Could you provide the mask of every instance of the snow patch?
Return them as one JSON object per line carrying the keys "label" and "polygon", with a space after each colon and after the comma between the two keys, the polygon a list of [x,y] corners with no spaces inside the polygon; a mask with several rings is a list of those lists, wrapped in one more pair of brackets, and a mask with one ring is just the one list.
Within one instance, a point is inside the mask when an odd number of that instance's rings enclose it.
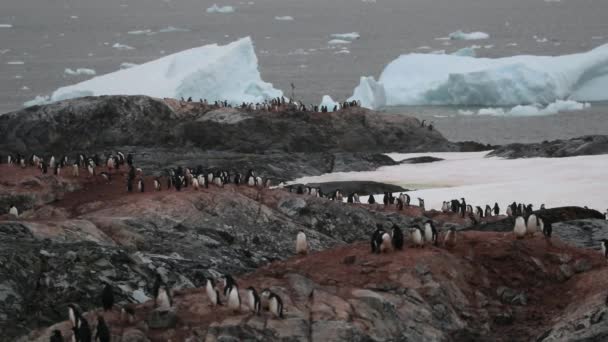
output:
{"label": "snow patch", "polygon": [[161,98],[165,97],[178,98],[183,97],[206,98],[211,101],[226,100],[230,103],[237,104],[244,102],[262,102],[266,99],[280,97],[283,93],[261,79],[258,67],[258,62],[251,39],[247,37],[223,46],[212,44],[175,53],[147,63],[93,78],[87,81],[57,89],[50,97],[38,97],[24,105],[41,104],[84,96],[117,95],[144,95]]}
{"label": "snow patch", "polygon": [[482,40],[487,39],[491,36],[490,35],[484,32],[472,32],[468,33],[458,30],[460,31],[453,32],[448,35],[449,39],[454,40]]}
{"label": "snow patch", "polygon": [[350,54],[350,50],[346,49],[342,49],[340,50],[333,53],[335,54]]}
{"label": "snow patch", "polygon": [[67,67],[64,71],[65,74],[68,75],[72,76],[85,75],[96,75],[96,71],[93,69],[83,68],[79,68],[75,70],[68,68]]}
{"label": "snow patch", "polygon": [[386,99],[385,92],[384,88],[382,84],[377,82],[374,77],[361,77],[359,85],[354,89],[353,94],[347,101],[351,101],[355,100],[360,101],[362,107],[370,109],[378,109],[384,107],[386,104]]}
{"label": "snow patch", "polygon": [[295,19],[291,16],[275,16],[274,19],[278,21],[292,21]]}
{"label": "snow patch", "polygon": [[128,45],[117,43],[115,43],[112,47],[118,50],[133,50],[136,49]]}
{"label": "snow patch", "polygon": [[206,12],[209,13],[223,13],[221,14],[233,13],[236,11],[235,10],[233,6],[221,6],[221,7],[216,4],[213,4],[212,6],[206,9]]}
{"label": "snow patch", "polygon": [[352,41],[360,38],[360,34],[357,32],[351,32],[349,33],[341,33],[331,34],[330,36],[333,38],[341,40],[345,40]]}

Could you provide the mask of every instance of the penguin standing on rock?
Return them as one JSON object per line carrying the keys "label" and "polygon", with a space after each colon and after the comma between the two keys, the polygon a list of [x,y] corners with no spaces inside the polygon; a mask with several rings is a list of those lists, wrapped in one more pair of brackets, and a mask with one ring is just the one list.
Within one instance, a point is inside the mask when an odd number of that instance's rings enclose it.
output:
{"label": "penguin standing on rock", "polygon": [[106,324],[104,319],[102,315],[98,315],[97,320],[98,321],[96,330],[97,330],[95,338],[95,341],[104,342],[110,342],[111,338],[111,335],[110,330]]}
{"label": "penguin standing on rock", "polygon": [[80,317],[80,313],[77,307],[73,304],[69,304],[68,307],[68,316],[70,321],[73,328],[78,326],[79,324]]}
{"label": "penguin standing on rock", "polygon": [[11,215],[16,218],[20,217],[19,216],[19,212],[17,208],[14,205],[10,207],[9,211],[9,215]]}
{"label": "penguin standing on rock", "polygon": [[498,216],[500,212],[500,210],[499,206],[497,202],[496,201],[493,208],[493,212],[495,216]]}
{"label": "penguin standing on rock", "polygon": [[296,254],[305,255],[308,253],[308,246],[306,234],[302,231],[301,231],[297,234],[296,243]]}
{"label": "penguin standing on rock", "polygon": [[213,279],[214,278],[206,278],[206,286],[205,284],[206,293],[209,299],[213,306],[217,306],[222,305],[222,304],[219,291],[216,287],[216,285]]}
{"label": "penguin standing on rock", "polygon": [[447,232],[445,235],[444,240],[444,247],[448,248],[452,248],[455,247],[456,243],[456,229],[453,227],[451,227]]}
{"label": "penguin standing on rock", "polygon": [[398,198],[397,201],[396,207],[398,211],[402,211],[404,207],[404,204],[401,198]]}
{"label": "penguin standing on rock", "polygon": [[370,195],[368,199],[368,204],[375,204],[376,202],[374,196],[375,195],[370,194]]}
{"label": "penguin standing on rock", "polygon": [[256,291],[254,287],[248,287],[247,289],[248,305],[250,309],[254,314],[259,315],[261,311],[261,301],[259,296]]}
{"label": "penguin standing on rock", "polygon": [[608,259],[608,239],[603,239],[601,242],[601,249],[602,255],[607,261]]}
{"label": "penguin standing on rock", "polygon": [[401,229],[395,224],[394,224],[392,228],[392,243],[393,247],[397,250],[401,250],[403,249],[404,241],[403,233]]}
{"label": "penguin standing on rock", "polygon": [[418,198],[419,203],[419,207],[423,210],[421,211],[425,211],[425,204],[424,199],[420,198]]}
{"label": "penguin standing on rock", "polygon": [[283,318],[283,303],[280,297],[275,293],[271,292],[268,298],[269,302],[269,311],[277,318]]}
{"label": "penguin standing on rock", "polygon": [[170,295],[170,292],[167,286],[162,286],[159,290],[156,298],[156,302],[158,307],[161,311],[167,311],[171,310],[172,306],[172,299]]}
{"label": "penguin standing on rock", "polygon": [[486,205],[485,212],[485,217],[491,217],[492,215],[492,208],[488,205]]}
{"label": "penguin standing on rock", "polygon": [[75,338],[76,337],[76,342],[91,342],[92,340],[92,333],[88,322],[84,317],[80,317],[79,321],[78,326],[73,328]]}
{"label": "penguin standing on rock", "polygon": [[114,297],[113,290],[110,284],[106,284],[102,292],[101,298],[102,304],[104,311],[111,311],[114,304]]}
{"label": "penguin standing on rock", "polygon": [[224,275],[223,279],[224,283],[224,294],[227,298],[227,306],[235,312],[239,311],[241,302],[237,284],[234,280],[230,275]]}
{"label": "penguin standing on rock", "polygon": [[544,235],[546,239],[550,239],[552,234],[552,226],[551,222],[544,222],[544,220],[543,219],[539,217],[539,221],[541,224],[543,235]]}
{"label": "penguin standing on rock", "polygon": [[528,218],[526,224],[526,231],[527,235],[531,235],[532,236],[537,232],[538,228],[538,220],[536,215],[535,214],[531,214]]}
{"label": "penguin standing on rock", "polygon": [[426,242],[430,242],[435,245],[437,245],[438,241],[438,235],[437,230],[432,221],[428,220],[425,224],[425,234],[424,234]]}
{"label": "penguin standing on rock", "polygon": [[410,231],[411,237],[415,247],[422,247],[424,246],[423,235],[421,230],[420,227],[413,227],[415,228],[410,228]]}
{"label": "penguin standing on rock", "polygon": [[384,232],[381,225],[377,223],[376,228],[371,237],[371,247],[372,253],[380,253],[380,247],[382,243],[382,239]]}
{"label": "penguin standing on rock", "polygon": [[518,216],[515,220],[514,228],[513,231],[517,239],[521,239],[525,237],[527,231],[526,227],[526,223],[523,217],[522,216]]}
{"label": "penguin standing on rock", "polygon": [[144,183],[143,178],[140,177],[138,180],[137,187],[139,192],[143,193],[144,191]]}
{"label": "penguin standing on rock", "polygon": [[385,231],[382,235],[382,241],[380,247],[380,253],[387,253],[391,251],[392,249],[392,239],[390,235],[386,232]]}

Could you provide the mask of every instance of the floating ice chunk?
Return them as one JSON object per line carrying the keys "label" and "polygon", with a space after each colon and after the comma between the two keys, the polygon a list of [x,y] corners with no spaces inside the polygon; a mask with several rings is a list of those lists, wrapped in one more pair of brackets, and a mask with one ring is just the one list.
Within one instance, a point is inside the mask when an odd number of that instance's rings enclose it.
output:
{"label": "floating ice chunk", "polygon": [[492,44],[488,45],[484,45],[485,50],[486,49],[490,49],[494,47],[494,45]]}
{"label": "floating ice chunk", "polygon": [[421,46],[416,48],[418,50],[429,50],[432,48],[428,46]]}
{"label": "floating ice chunk", "polygon": [[339,106],[339,103],[334,101],[329,95],[324,95],[320,104],[319,107],[326,106],[328,109],[328,111],[332,112],[334,107],[337,106]]}
{"label": "floating ice chunk", "polygon": [[471,115],[475,114],[475,112],[470,110],[464,110],[460,109],[462,110],[458,110],[458,113],[461,115]]}
{"label": "floating ice chunk", "polygon": [[349,33],[343,33],[331,34],[331,37],[336,39],[343,40],[347,40],[352,41],[360,38],[360,34],[357,32],[351,32]]}
{"label": "floating ice chunk", "polygon": [[288,55],[309,55],[310,53],[304,49],[303,48],[299,48],[293,51],[288,52]]}
{"label": "floating ice chunk", "polygon": [[152,30],[148,29],[143,29],[145,30],[138,30],[128,31],[127,33],[131,35],[140,35],[152,33]]}
{"label": "floating ice chunk", "polygon": [[360,101],[362,107],[370,109],[378,109],[384,107],[386,104],[386,99],[385,92],[384,88],[382,84],[377,82],[374,77],[361,77],[359,85],[354,89],[353,94],[347,101],[354,101],[352,100]]}
{"label": "floating ice chunk", "polygon": [[212,44],[179,52],[159,59],[130,68],[99,76],[77,84],[57,89],[49,98],[39,97],[28,104],[45,103],[84,96],[117,95],[144,95],[161,98],[166,97],[178,98],[182,97],[205,98],[212,100],[226,100],[230,103],[237,104],[244,102],[261,102],[265,100],[282,96],[282,92],[262,80],[258,67],[258,62],[251,39],[247,37],[223,46]]}
{"label": "floating ice chunk", "polygon": [[476,57],[476,53],[474,48],[472,47],[467,47],[460,49],[452,53],[451,54],[451,55],[469,57]]}
{"label": "floating ice chunk", "polygon": [[333,39],[328,42],[329,46],[330,45],[350,44],[352,42],[350,41],[339,39]]}
{"label": "floating ice chunk", "polygon": [[483,108],[479,110],[477,114],[480,115],[496,115],[494,116],[500,115],[504,115],[505,113],[504,109],[500,108]]}
{"label": "floating ice chunk", "polygon": [[213,4],[212,6],[206,9],[206,12],[209,13],[221,13],[225,14],[230,13],[236,12],[235,11],[234,7],[230,6],[223,6],[221,7],[216,4]]}
{"label": "floating ice chunk", "polygon": [[71,68],[66,68],[63,72],[67,75],[75,76],[82,75],[96,75],[96,71],[93,69],[83,68],[79,68],[75,70],[69,69]]}
{"label": "floating ice chunk", "polygon": [[516,43],[509,43],[505,45],[508,47],[516,47],[519,45]]}
{"label": "floating ice chunk", "polygon": [[70,15],[70,19],[79,19],[79,16],[72,15],[71,17]]}
{"label": "floating ice chunk", "polygon": [[552,103],[543,108],[541,105],[519,105],[512,108],[507,112],[502,108],[485,108],[479,110],[478,115],[497,115],[520,116],[532,116],[551,115],[563,112],[579,111],[590,107],[590,103],[583,103],[570,100],[559,100]]}
{"label": "floating ice chunk", "polygon": [[275,16],[275,20],[280,21],[292,21],[295,19],[291,16]]}
{"label": "floating ice chunk", "polygon": [[112,47],[119,50],[134,50],[134,48],[128,45],[117,43],[115,43]]}
{"label": "floating ice chunk", "polygon": [[162,33],[181,32],[188,32],[191,30],[189,29],[181,28],[177,27],[169,26],[168,27],[161,29],[157,32]]}
{"label": "floating ice chunk", "polygon": [[14,26],[11,24],[0,24],[0,28],[11,28]]}
{"label": "floating ice chunk", "polygon": [[23,65],[26,63],[23,61],[9,61],[7,62],[6,63],[6,64],[11,65]]}
{"label": "floating ice chunk", "polygon": [[350,54],[350,50],[346,49],[342,49],[340,50],[333,53],[335,54]]}
{"label": "floating ice chunk", "polygon": [[139,64],[124,62],[122,64],[121,62],[120,69],[128,69],[136,66]]}
{"label": "floating ice chunk", "polygon": [[460,31],[453,32],[449,34],[449,38],[452,40],[480,40],[487,39],[490,37],[488,33],[482,32],[474,32],[468,33],[458,30]]}
{"label": "floating ice chunk", "polygon": [[31,89],[27,86],[24,86],[20,89],[26,91],[30,90]]}

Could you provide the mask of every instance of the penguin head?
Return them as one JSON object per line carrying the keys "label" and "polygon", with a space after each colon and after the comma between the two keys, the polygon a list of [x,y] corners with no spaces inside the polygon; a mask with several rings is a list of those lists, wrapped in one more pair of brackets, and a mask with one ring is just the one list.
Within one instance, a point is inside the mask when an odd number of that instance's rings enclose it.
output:
{"label": "penguin head", "polygon": [[251,293],[254,293],[255,295],[256,292],[255,288],[251,286],[249,286],[246,290]]}
{"label": "penguin head", "polygon": [[261,293],[261,296],[264,297],[269,298],[272,293],[272,291],[268,288],[264,288]]}

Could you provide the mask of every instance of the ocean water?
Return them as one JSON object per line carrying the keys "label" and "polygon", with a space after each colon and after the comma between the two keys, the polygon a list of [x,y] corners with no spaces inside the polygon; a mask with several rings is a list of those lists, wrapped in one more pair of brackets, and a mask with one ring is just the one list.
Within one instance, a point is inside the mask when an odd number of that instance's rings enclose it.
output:
{"label": "ocean water", "polygon": [[[225,0],[1,0],[0,5],[0,113],[14,110],[37,95],[49,94],[56,88],[87,79],[86,75],[65,75],[64,69],[93,68],[98,75],[118,70],[122,63],[142,63],[182,50],[210,43],[226,43],[247,35],[253,37],[263,79],[290,93],[290,82],[296,84],[295,96],[308,104],[319,103],[324,93],[342,101],[349,96],[363,74],[378,77],[385,65],[403,53],[443,50],[449,53],[474,44],[483,46],[476,51],[479,56],[496,57],[525,54],[555,55],[585,51],[608,42],[608,0],[483,0],[304,0],[257,0],[247,1]],[[599,104],[586,111],[546,118],[509,118],[449,117],[458,109],[441,107],[411,108],[391,108],[387,110],[432,117],[445,135],[454,140],[480,140],[491,143],[520,139],[531,141],[606,131],[605,105]],[[488,32],[491,39],[477,41],[449,41],[438,39],[458,30]],[[353,32],[360,33],[361,38],[343,46],[329,46],[330,34]],[[208,14],[205,9],[214,4],[234,6],[236,12],[228,14]],[[275,16],[292,16],[294,21],[276,21]],[[115,43],[133,48],[114,48]],[[499,134],[477,132],[491,132],[497,129],[504,131]]]}

